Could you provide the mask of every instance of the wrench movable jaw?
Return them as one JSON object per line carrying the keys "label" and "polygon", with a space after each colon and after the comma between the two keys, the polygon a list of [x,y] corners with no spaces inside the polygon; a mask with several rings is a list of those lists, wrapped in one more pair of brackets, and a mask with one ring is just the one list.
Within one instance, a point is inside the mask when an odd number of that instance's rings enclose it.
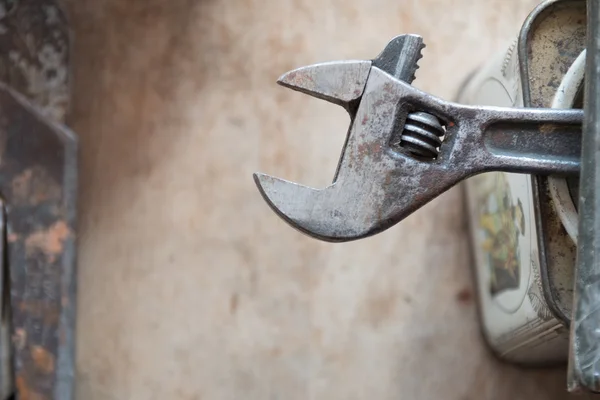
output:
{"label": "wrench movable jaw", "polygon": [[321,63],[303,67],[287,72],[278,79],[277,83],[283,86],[291,89],[341,106],[353,114],[353,105],[359,101],[363,93],[369,74],[372,65],[371,61],[338,61],[334,62]]}

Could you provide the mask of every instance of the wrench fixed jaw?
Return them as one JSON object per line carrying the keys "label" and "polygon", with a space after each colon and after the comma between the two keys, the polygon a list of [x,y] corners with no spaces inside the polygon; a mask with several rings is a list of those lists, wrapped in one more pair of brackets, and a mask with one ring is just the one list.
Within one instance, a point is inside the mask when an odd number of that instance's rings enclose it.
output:
{"label": "wrench fixed jaw", "polygon": [[324,241],[334,242],[343,240],[340,236],[339,232],[332,232],[323,226],[322,211],[318,206],[321,202],[323,197],[323,191],[328,189],[318,189],[312,188],[265,174],[259,173],[254,173],[254,180],[263,198],[273,211],[281,218],[291,226],[301,232]]}
{"label": "wrench fixed jaw", "polygon": [[[385,172],[385,176],[366,182],[365,192],[361,192],[350,184],[338,182],[324,189],[316,189],[260,173],[253,174],[255,181],[263,198],[274,212],[290,226],[307,235],[326,242],[349,242],[369,237],[387,230],[454,185],[454,179],[459,180],[463,178],[444,178],[434,169],[415,174],[408,164],[405,171],[397,170]],[[435,185],[430,187],[424,185],[435,180]]]}
{"label": "wrench fixed jaw", "polygon": [[[309,236],[328,242],[346,242],[361,239],[375,234],[385,229],[381,221],[374,215],[370,215],[373,211],[369,206],[369,200],[364,196],[350,199],[343,189],[343,186],[336,183],[323,189],[312,188],[261,173],[254,173],[254,179],[264,199],[274,212],[292,227]],[[369,220],[375,224],[370,224]]]}

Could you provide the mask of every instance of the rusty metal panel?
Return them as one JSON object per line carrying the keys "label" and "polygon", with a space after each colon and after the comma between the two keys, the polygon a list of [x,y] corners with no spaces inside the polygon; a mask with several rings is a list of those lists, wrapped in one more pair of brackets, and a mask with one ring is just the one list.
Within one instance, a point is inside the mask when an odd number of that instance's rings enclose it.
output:
{"label": "rusty metal panel", "polygon": [[72,399],[74,368],[75,289],[75,235],[77,171],[77,141],[75,135],[65,128],[48,120],[24,98],[4,85],[0,85],[0,192],[5,200],[7,227],[7,252],[9,265],[15,380],[20,399]]}
{"label": "rusty metal panel", "polygon": [[0,81],[8,85],[0,87],[0,155],[0,194],[7,202],[6,206],[9,242],[5,259],[10,265],[5,277],[10,283],[10,295],[4,294],[3,310],[0,331],[0,400],[16,389],[21,399],[71,399],[73,375],[74,283],[75,277],[72,238],[74,234],[75,158],[76,147],[74,135],[63,128],[53,125],[45,118],[64,123],[69,107],[69,82],[70,34],[66,17],[58,2],[53,0],[0,0]]}

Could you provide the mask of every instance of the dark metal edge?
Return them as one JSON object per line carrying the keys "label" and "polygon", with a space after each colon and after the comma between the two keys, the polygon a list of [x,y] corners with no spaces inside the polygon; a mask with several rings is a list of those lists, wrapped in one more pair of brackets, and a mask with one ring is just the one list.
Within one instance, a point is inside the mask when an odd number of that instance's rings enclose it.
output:
{"label": "dark metal edge", "polygon": [[579,215],[577,260],[575,270],[574,289],[568,376],[568,387],[571,392],[585,392],[600,393],[600,310],[599,306],[600,296],[600,259],[598,253],[600,242],[600,113],[600,0],[588,0],[587,5],[586,59],[585,72],[584,99],[585,117],[583,126],[579,205],[578,209]]}

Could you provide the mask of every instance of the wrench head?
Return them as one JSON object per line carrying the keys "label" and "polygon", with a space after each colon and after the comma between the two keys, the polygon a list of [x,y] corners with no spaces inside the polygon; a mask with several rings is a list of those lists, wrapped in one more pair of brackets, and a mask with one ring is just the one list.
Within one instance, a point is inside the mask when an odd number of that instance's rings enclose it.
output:
{"label": "wrench head", "polygon": [[349,131],[347,142],[333,184],[323,189],[312,188],[263,174],[255,174],[255,181],[262,195],[273,210],[293,227],[311,236],[325,241],[340,242],[355,240],[373,235],[393,226],[418,208],[443,192],[465,177],[462,168],[448,168],[448,157],[443,155],[437,159],[422,161],[393,146],[394,134],[403,129],[408,113],[415,108],[423,107],[434,112],[443,119],[449,114],[441,100],[434,99],[376,67],[372,67]]}

